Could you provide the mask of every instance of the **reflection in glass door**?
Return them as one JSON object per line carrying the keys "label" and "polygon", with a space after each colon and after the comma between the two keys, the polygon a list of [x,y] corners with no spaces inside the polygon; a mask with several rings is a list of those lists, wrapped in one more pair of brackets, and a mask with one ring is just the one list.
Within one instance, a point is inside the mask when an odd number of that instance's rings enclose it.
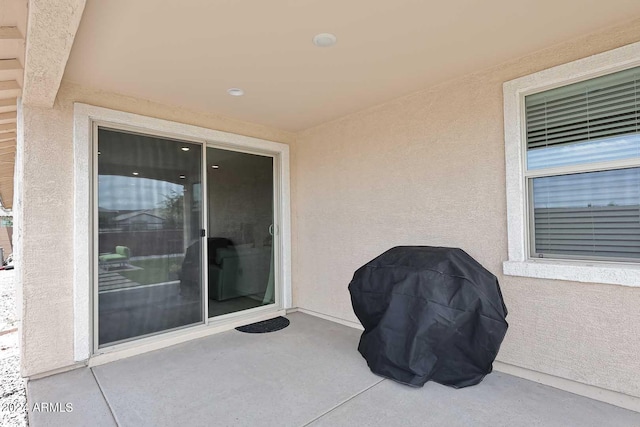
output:
{"label": "reflection in glass door", "polygon": [[207,205],[208,235],[207,239],[208,257],[208,316],[213,317],[275,303],[274,256],[274,162],[272,157],[237,152],[213,148],[206,148]]}
{"label": "reflection in glass door", "polygon": [[202,205],[202,145],[102,128],[98,128],[97,169],[98,174],[97,213],[98,339],[99,347],[192,324],[203,322],[201,253]]}

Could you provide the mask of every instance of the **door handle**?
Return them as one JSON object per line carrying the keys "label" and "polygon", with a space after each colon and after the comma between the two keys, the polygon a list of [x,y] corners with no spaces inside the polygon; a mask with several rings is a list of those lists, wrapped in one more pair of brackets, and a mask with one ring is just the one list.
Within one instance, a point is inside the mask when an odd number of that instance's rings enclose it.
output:
{"label": "door handle", "polygon": [[274,233],[275,229],[274,224],[271,224],[269,227],[269,234],[272,236],[274,236]]}

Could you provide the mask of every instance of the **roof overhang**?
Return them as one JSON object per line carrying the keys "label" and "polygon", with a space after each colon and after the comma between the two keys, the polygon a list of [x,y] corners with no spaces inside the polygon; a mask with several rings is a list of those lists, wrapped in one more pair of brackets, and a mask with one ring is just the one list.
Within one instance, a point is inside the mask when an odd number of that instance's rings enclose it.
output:
{"label": "roof overhang", "polygon": [[22,104],[49,108],[53,106],[80,21],[87,0],[5,0],[0,3],[0,202],[2,206],[12,209],[14,193],[14,176],[17,136],[17,102],[22,97]]}
{"label": "roof overhang", "polygon": [[22,93],[23,79],[24,52],[27,16],[27,0],[7,0],[0,3],[0,206],[11,209],[13,202],[13,192],[17,129],[17,102]]}

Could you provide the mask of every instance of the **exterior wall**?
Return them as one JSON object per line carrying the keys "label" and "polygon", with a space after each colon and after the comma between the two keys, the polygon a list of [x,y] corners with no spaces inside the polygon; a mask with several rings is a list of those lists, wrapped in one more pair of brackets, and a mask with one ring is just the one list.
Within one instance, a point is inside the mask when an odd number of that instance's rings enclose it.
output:
{"label": "exterior wall", "polygon": [[[16,175],[17,189],[15,208],[19,223],[16,235],[19,254],[16,277],[20,285],[23,324],[21,335],[22,375],[30,376],[73,365],[73,199],[74,195],[73,174],[73,102],[79,102],[180,122],[290,144],[294,139],[292,134],[262,126],[174,107],[169,107],[146,101],[94,90],[63,82],[53,109],[24,106],[21,118],[24,123],[19,134]],[[53,210],[58,215],[50,215]]]}
{"label": "exterior wall", "polygon": [[502,262],[507,260],[507,232],[502,83],[508,80],[640,40],[640,20],[632,22],[556,46],[536,53],[343,118],[299,133],[292,153],[295,214],[294,305],[346,321],[357,322],[351,307],[347,286],[355,269],[387,249],[397,245],[425,245],[461,247],[499,277],[509,313],[510,327],[498,358],[502,362],[638,397],[640,391],[640,288],[511,277],[502,275]]}

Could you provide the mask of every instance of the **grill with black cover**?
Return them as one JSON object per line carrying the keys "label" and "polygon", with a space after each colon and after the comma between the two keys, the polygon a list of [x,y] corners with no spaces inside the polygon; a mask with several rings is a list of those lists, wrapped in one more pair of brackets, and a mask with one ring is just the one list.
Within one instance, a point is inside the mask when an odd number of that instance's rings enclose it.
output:
{"label": "grill with black cover", "polygon": [[354,312],[364,327],[358,349],[374,373],[408,385],[420,387],[430,380],[457,388],[478,384],[492,369],[492,365],[508,327],[506,320],[507,310],[504,304],[497,278],[461,249],[423,246],[394,247],[356,270],[349,287]]}

